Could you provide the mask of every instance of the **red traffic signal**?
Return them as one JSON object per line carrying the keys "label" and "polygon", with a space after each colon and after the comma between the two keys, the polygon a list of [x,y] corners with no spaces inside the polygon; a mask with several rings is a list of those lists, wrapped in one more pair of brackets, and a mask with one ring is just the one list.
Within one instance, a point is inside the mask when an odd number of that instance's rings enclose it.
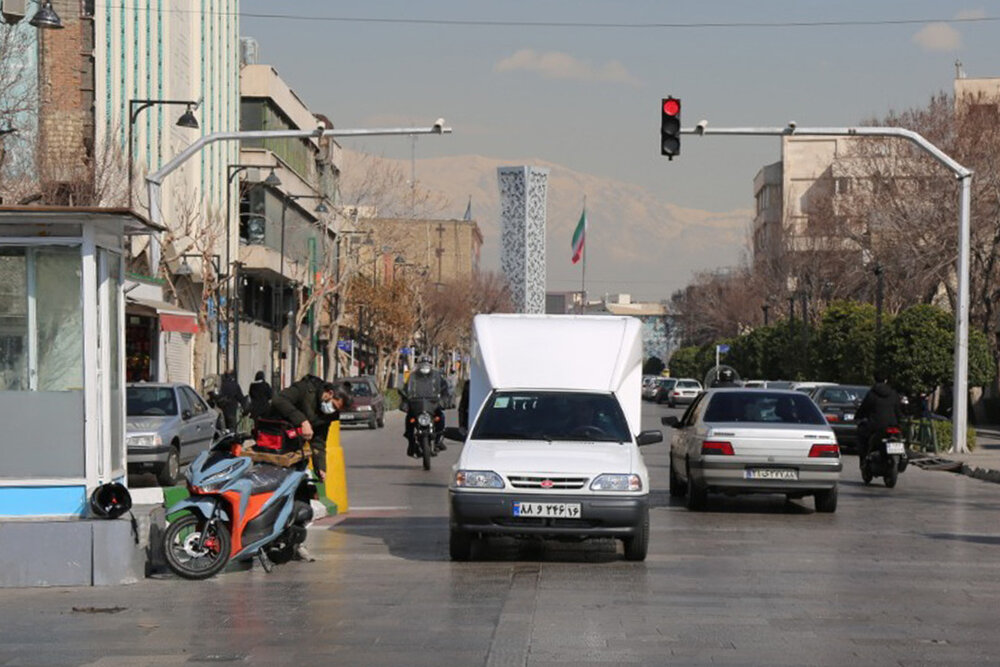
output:
{"label": "red traffic signal", "polygon": [[680,135],[681,123],[680,119],[681,99],[669,97],[662,99],[661,108],[661,155],[666,156],[671,159],[680,153]]}

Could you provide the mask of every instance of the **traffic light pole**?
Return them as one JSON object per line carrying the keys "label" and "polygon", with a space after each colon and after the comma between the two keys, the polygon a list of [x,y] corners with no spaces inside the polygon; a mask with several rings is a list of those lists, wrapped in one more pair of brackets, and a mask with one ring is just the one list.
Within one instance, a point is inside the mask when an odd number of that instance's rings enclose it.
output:
{"label": "traffic light pole", "polygon": [[968,413],[968,344],[969,320],[970,229],[971,183],[973,172],[957,162],[919,134],[910,130],[894,127],[799,128],[793,123],[783,128],[709,128],[705,120],[694,128],[681,128],[681,134],[751,136],[837,136],[860,137],[893,137],[907,140],[919,147],[951,171],[960,182],[960,205],[958,234],[957,283],[955,317],[954,365],[953,376],[952,452],[962,453],[968,451],[966,437]]}

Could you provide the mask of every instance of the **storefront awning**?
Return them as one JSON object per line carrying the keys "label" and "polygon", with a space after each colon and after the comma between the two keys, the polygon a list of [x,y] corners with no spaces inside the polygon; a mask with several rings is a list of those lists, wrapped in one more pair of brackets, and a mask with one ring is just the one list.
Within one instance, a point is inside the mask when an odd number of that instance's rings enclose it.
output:
{"label": "storefront awning", "polygon": [[198,333],[197,314],[167,302],[130,296],[126,295],[126,311],[145,311],[145,314],[158,316],[160,321],[160,327],[163,332]]}

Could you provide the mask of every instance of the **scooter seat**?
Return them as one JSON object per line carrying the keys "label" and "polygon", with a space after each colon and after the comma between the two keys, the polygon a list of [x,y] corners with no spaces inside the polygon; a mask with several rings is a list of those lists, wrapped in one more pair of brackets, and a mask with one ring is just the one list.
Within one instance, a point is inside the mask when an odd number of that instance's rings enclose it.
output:
{"label": "scooter seat", "polygon": [[278,489],[292,471],[288,468],[284,468],[268,464],[254,464],[246,476],[251,482],[251,493],[254,494],[272,492]]}

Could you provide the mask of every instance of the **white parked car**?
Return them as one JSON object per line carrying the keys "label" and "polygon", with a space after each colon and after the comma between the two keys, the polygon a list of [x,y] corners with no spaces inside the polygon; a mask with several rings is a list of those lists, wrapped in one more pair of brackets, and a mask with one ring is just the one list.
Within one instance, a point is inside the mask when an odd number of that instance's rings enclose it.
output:
{"label": "white parked car", "polygon": [[680,404],[689,404],[693,402],[697,396],[701,394],[703,390],[702,384],[697,380],[689,378],[679,378],[667,393],[666,400],[670,407],[675,407]]}
{"label": "white parked car", "polygon": [[626,560],[644,560],[649,539],[649,477],[638,446],[662,441],[661,431],[640,432],[642,342],[640,321],[629,317],[579,316],[478,315],[474,323],[475,340],[470,377],[470,417],[475,417],[469,434],[447,428],[446,437],[466,440],[450,485],[450,555],[455,560],[469,560],[475,540],[493,535],[577,539],[597,537],[622,539]]}
{"label": "white parked car", "polygon": [[839,448],[834,433],[816,404],[806,394],[791,390],[723,388],[710,390],[701,395],[680,420],[675,417],[662,417],[663,423],[676,428],[670,450],[670,494],[676,497],[685,496],[688,509],[699,510],[705,507],[710,491],[731,494],[754,493],[781,493],[792,499],[813,495],[817,512],[835,512],[837,504],[838,483],[842,467]]}

